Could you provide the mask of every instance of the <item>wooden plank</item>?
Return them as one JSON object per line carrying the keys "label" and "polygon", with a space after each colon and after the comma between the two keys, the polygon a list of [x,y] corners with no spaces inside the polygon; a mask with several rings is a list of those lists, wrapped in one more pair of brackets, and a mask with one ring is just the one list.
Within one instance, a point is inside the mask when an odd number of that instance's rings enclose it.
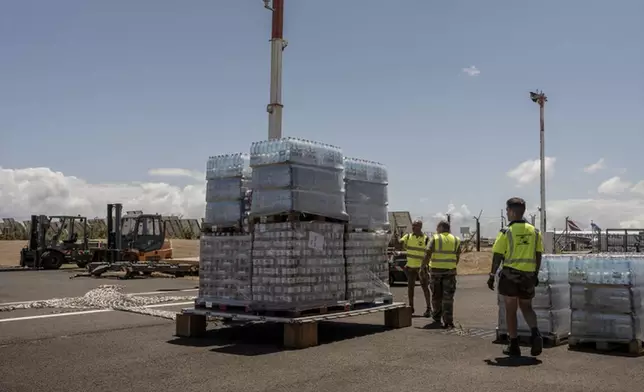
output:
{"label": "wooden plank", "polygon": [[312,322],[313,323],[291,324],[283,324],[284,332],[283,343],[286,348],[301,349],[312,347],[318,345],[318,323]]}
{"label": "wooden plank", "polygon": [[394,309],[386,310],[384,315],[385,321],[385,326],[396,329],[410,327],[412,324],[412,314],[411,307],[403,307]]}
{"label": "wooden plank", "polygon": [[569,346],[569,350],[578,351],[587,351],[611,354],[619,354],[631,356],[640,356],[644,354],[644,342],[639,339],[634,339],[628,342],[622,341],[607,341],[609,340],[596,341],[589,339],[580,339],[572,337],[569,337],[568,342]]}
{"label": "wooden plank", "polygon": [[203,336],[206,331],[207,321],[205,316],[201,315],[193,314],[188,314],[180,313],[176,315],[176,336],[183,337],[196,337]]}

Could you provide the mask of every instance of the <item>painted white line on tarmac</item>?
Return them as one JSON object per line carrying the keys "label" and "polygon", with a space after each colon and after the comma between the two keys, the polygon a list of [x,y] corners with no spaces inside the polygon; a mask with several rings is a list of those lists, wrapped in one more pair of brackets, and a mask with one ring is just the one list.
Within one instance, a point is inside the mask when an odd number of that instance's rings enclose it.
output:
{"label": "painted white line on tarmac", "polygon": [[[187,292],[198,291],[198,289],[181,289],[179,290],[168,290],[156,291],[133,293],[122,293],[128,295],[151,295],[156,294],[162,296],[170,296],[174,293],[181,292]],[[40,300],[34,300],[22,301],[14,302],[0,303],[0,307],[5,306],[19,305],[29,303],[43,301],[47,301],[42,299]],[[46,300],[55,299],[53,297]],[[64,297],[56,297],[59,299]],[[63,298],[68,298],[67,296]]]}
{"label": "painted white line on tarmac", "polygon": [[[78,311],[72,312],[51,314],[19,317],[13,318],[0,319],[0,323],[6,322],[17,321],[40,319],[59,317],[90,314],[111,312],[119,310],[107,309],[95,309],[97,310]],[[191,301],[190,302],[170,303],[155,304],[151,305],[141,306],[144,308],[155,308],[175,306],[192,305],[195,303]]]}

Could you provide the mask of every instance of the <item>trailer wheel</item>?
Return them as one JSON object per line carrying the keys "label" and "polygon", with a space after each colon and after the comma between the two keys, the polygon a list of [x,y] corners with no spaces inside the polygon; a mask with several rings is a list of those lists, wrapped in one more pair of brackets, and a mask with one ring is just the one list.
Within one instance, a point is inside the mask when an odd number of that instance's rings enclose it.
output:
{"label": "trailer wheel", "polygon": [[65,259],[64,255],[58,252],[46,251],[41,257],[42,263],[42,267],[47,270],[52,270],[59,269],[64,263]]}

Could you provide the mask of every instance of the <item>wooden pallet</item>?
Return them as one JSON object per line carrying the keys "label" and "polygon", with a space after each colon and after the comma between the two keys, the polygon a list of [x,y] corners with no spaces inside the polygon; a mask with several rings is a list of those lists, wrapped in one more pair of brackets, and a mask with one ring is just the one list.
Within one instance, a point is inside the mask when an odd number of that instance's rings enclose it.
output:
{"label": "wooden pallet", "polygon": [[[378,312],[384,312],[384,323],[387,327],[396,329],[412,326],[411,308],[407,307],[402,303],[394,303],[392,304],[380,304],[364,310],[356,310],[347,312],[331,313],[327,315],[310,316],[301,318],[276,318],[263,320],[258,317],[255,321],[263,321],[283,323],[283,344],[286,348],[301,349],[318,345],[318,322],[338,318],[349,317]],[[211,316],[224,318],[235,315],[229,311],[223,312],[214,311],[213,314],[195,308],[178,314],[176,318],[176,336],[188,338],[201,336],[206,333],[207,323],[207,317]]]}
{"label": "wooden pallet", "polygon": [[204,224],[202,228],[202,234],[205,234],[217,236],[231,236],[248,235],[249,233],[245,231],[243,227],[240,225],[225,227]]}
{"label": "wooden pallet", "polygon": [[589,339],[579,339],[570,337],[568,340],[569,350],[574,351],[594,352],[612,354],[616,354],[630,356],[640,356],[644,354],[644,341],[638,339],[634,339],[629,342],[619,341],[593,341]]}
{"label": "wooden pallet", "polygon": [[214,302],[200,303],[196,304],[196,309],[209,309],[241,314],[249,314],[261,316],[291,318],[304,317],[329,314],[354,310],[367,309],[380,304],[389,304],[393,303],[393,298],[385,298],[381,301],[376,303],[375,301],[353,301],[355,302],[343,301],[336,305],[332,305],[312,307],[298,307],[290,309],[281,309],[277,310],[264,307],[227,302],[218,303]]}
{"label": "wooden pallet", "polygon": [[350,233],[367,233],[386,232],[390,234],[391,232],[385,228],[363,228],[353,227],[349,225],[347,225],[347,232]]}
{"label": "wooden pallet", "polygon": [[[551,348],[559,346],[567,343],[568,339],[567,337],[560,337],[555,335],[549,334],[542,334],[543,344],[543,348]],[[509,335],[506,333],[502,333],[497,330],[496,338],[495,343],[501,344],[505,344],[509,343]],[[518,337],[520,345],[528,346],[531,345],[531,336],[525,335],[519,335]]]}
{"label": "wooden pallet", "polygon": [[267,223],[301,222],[308,222],[313,221],[335,223],[345,223],[346,221],[340,219],[322,216],[323,215],[311,214],[300,212],[292,211],[278,214],[263,216],[254,216],[250,218],[252,224]]}

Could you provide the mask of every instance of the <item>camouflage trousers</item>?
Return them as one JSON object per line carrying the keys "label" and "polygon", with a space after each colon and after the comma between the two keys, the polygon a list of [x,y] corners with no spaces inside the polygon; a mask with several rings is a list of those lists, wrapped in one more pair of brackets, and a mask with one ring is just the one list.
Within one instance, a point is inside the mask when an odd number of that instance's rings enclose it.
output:
{"label": "camouflage trousers", "polygon": [[453,317],[454,297],[456,289],[456,270],[431,269],[430,274],[430,287],[432,298],[432,318],[436,321],[442,321],[446,324],[453,324]]}

